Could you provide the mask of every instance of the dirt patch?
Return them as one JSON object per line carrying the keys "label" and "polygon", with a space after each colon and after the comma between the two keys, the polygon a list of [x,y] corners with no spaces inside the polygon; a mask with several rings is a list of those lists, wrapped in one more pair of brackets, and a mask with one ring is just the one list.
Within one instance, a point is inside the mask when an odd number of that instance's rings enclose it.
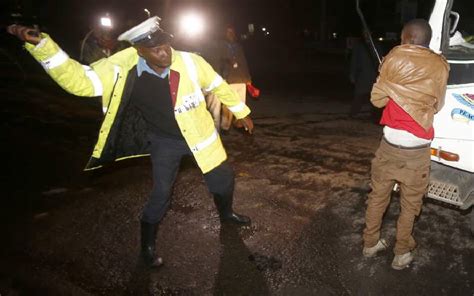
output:
{"label": "dirt patch", "polygon": [[[390,269],[393,253],[386,251],[376,258],[366,259],[361,256],[365,201],[369,188],[370,161],[380,139],[381,128],[367,121],[350,119],[339,114],[321,113],[256,118],[256,133],[251,138],[233,130],[222,138],[236,173],[235,209],[252,217],[253,225],[241,229],[221,227],[212,201],[199,171],[189,159],[184,161],[174,189],[172,205],[160,227],[157,244],[166,265],[156,271],[145,270],[138,257],[140,212],[152,187],[150,162],[147,158],[118,163],[104,170],[83,174],[79,170],[87,158],[95,135],[95,119],[89,124],[90,113],[69,114],[60,122],[37,119],[59,112],[54,105],[39,116],[33,109],[30,118],[10,121],[2,128],[13,132],[3,135],[12,145],[9,149],[20,151],[7,162],[11,175],[5,177],[10,199],[4,199],[2,222],[2,250],[0,254],[0,294],[5,295],[14,294],[71,295],[270,295],[471,295],[474,288],[472,259],[474,249],[468,218],[455,210],[430,202],[426,203],[415,227],[415,234],[418,244],[415,261],[410,269],[400,272]],[[384,220],[383,235],[393,244],[399,199],[395,194]],[[19,129],[29,136],[12,143]],[[74,123],[62,124],[71,117],[83,118]],[[28,146],[31,140],[42,144],[34,147]]]}

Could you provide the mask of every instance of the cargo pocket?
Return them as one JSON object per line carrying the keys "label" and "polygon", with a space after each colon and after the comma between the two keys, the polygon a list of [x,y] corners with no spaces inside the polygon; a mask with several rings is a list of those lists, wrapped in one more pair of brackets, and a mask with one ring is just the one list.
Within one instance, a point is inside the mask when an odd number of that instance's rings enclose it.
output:
{"label": "cargo pocket", "polygon": [[422,158],[407,162],[404,171],[404,183],[412,187],[416,187],[420,191],[426,191],[429,183],[430,171],[430,159],[423,157]]}
{"label": "cargo pocket", "polygon": [[377,152],[374,158],[371,162],[371,179],[375,181],[380,181],[389,180],[393,178],[390,176],[390,160],[384,157],[377,150]]}
{"label": "cargo pocket", "polygon": [[402,188],[401,189],[403,208],[417,217],[420,213],[422,205],[422,200],[427,191],[429,183],[430,164],[429,157],[426,161],[423,156],[422,158],[407,162],[402,172],[403,180]]}

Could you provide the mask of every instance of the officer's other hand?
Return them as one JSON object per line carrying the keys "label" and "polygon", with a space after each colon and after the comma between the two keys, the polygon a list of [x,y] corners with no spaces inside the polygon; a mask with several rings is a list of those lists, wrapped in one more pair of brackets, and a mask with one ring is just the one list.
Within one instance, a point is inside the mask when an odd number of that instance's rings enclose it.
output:
{"label": "officer's other hand", "polygon": [[246,131],[248,131],[249,134],[251,134],[253,133],[254,125],[252,120],[249,115],[246,117],[239,120],[242,125]]}
{"label": "officer's other hand", "polygon": [[20,25],[19,25],[14,24],[7,27],[7,32],[15,36],[22,41],[37,45],[41,40],[42,39],[38,30],[34,28]]}

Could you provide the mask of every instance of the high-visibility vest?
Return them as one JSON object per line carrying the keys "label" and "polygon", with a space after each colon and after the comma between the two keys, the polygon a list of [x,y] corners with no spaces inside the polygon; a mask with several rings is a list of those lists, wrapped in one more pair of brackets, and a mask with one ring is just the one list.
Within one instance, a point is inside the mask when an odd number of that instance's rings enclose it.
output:
{"label": "high-visibility vest", "polygon": [[[43,39],[38,45],[26,44],[25,48],[39,61],[49,75],[64,89],[70,93],[78,96],[91,97],[101,96],[104,116],[96,144],[86,170],[97,168],[108,162],[134,157],[148,155],[149,151],[145,122],[138,115],[128,108],[134,75],[129,75],[130,71],[135,68],[139,58],[136,49],[131,47],[121,51],[108,58],[102,59],[88,66],[82,65],[67,55],[48,35],[43,33]],[[171,95],[175,98],[174,112],[177,123],[202,172],[206,173],[221,164],[227,157],[218,133],[215,128],[213,120],[207,109],[202,91],[213,92],[233,113],[238,119],[246,117],[250,113],[250,109],[241,101],[237,95],[203,58],[195,54],[173,50],[170,71],[178,80],[177,87]]]}

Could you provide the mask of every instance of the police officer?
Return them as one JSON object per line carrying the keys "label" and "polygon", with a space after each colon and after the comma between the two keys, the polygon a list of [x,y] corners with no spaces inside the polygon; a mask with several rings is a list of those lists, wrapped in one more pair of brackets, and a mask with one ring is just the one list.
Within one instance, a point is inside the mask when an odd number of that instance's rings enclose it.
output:
{"label": "police officer", "polygon": [[172,187],[177,174],[181,158],[185,155],[192,155],[204,175],[205,182],[214,199],[221,221],[241,225],[250,224],[250,218],[233,212],[234,173],[227,161],[227,156],[206,106],[202,90],[214,93],[224,105],[228,107],[249,133],[253,131],[253,122],[249,116],[250,110],[204,59],[197,55],[174,50],[170,45],[173,36],[160,28],[160,18],[152,17],[119,36],[119,41],[129,41],[133,46],[88,66],[82,65],[68,56],[47,34],[38,32],[32,28],[15,25],[8,27],[8,32],[26,42],[25,47],[55,81],[63,88],[74,95],[90,97],[101,96],[104,116],[98,139],[86,170],[97,168],[108,162],[144,155],[151,154],[154,185],[148,201],[143,210],[141,220],[141,255],[148,266],[155,267],[162,264],[162,259],[155,254],[155,242],[158,225],[169,207]]}

